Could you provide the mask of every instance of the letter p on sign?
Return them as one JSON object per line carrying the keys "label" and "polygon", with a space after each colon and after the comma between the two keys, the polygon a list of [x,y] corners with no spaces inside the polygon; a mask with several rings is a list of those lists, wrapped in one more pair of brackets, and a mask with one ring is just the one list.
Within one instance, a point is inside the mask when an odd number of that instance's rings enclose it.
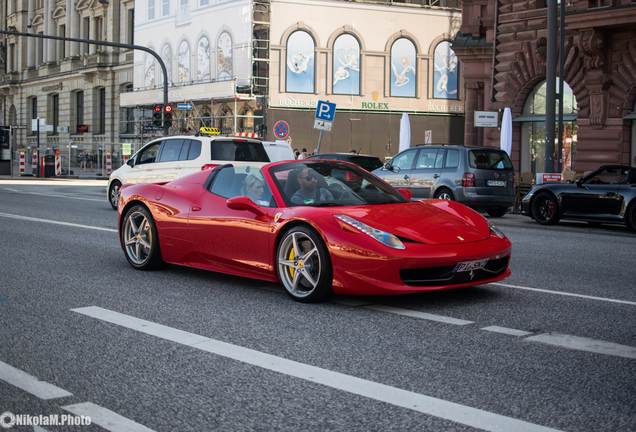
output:
{"label": "letter p on sign", "polygon": [[335,116],[336,104],[325,101],[318,101],[316,108],[315,117],[317,119],[332,122]]}

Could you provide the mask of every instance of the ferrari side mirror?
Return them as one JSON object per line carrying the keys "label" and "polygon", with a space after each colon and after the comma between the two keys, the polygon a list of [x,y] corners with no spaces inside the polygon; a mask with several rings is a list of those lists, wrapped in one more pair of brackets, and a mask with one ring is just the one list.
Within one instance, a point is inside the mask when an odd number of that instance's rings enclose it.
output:
{"label": "ferrari side mirror", "polygon": [[410,201],[411,199],[412,201],[412,194],[411,190],[404,188],[399,188],[398,191],[404,198]]}
{"label": "ferrari side mirror", "polygon": [[249,198],[245,196],[240,196],[236,197],[233,197],[226,200],[227,207],[233,210],[244,211],[250,211],[258,216],[263,214],[262,210]]}

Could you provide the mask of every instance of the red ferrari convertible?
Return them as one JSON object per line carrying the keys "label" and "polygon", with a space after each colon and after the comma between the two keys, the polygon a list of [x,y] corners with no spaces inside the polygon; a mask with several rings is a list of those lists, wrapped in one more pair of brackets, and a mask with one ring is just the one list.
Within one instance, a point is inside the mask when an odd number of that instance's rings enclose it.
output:
{"label": "red ferrari convertible", "polygon": [[470,286],[502,280],[508,276],[511,244],[504,234],[478,213],[459,203],[440,200],[410,201],[408,191],[397,190],[375,176],[348,162],[316,160],[303,160],[264,164],[238,162],[193,174],[165,184],[138,184],[122,188],[118,207],[120,241],[128,262],[137,269],[153,269],[169,263],[275,282],[280,281],[289,295],[297,301],[310,302],[323,300],[330,294],[399,294]]}

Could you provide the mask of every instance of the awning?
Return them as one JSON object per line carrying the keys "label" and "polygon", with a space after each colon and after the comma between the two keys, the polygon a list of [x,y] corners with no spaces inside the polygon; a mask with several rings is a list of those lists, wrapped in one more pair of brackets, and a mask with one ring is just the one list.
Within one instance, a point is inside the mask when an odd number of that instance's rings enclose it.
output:
{"label": "awning", "polygon": [[[170,87],[168,91],[168,103],[200,101],[208,101],[212,99],[232,99],[236,97],[235,84],[234,80],[195,84],[191,85]],[[120,93],[120,106],[125,107],[161,104],[163,103],[163,88],[157,88],[155,89],[128,92]]]}
{"label": "awning", "polygon": [[[514,122],[545,122],[545,115],[523,115],[518,117],[517,117],[512,120]],[[563,114],[563,121],[576,121],[578,115],[574,114]],[[555,121],[558,121],[558,113],[555,117]]]}

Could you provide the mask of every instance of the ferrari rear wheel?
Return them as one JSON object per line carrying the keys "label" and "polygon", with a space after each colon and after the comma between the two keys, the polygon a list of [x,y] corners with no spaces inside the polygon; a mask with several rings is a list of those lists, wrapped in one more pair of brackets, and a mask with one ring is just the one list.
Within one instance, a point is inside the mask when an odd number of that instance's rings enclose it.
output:
{"label": "ferrari rear wheel", "polygon": [[554,196],[548,193],[544,192],[536,196],[532,202],[532,215],[535,221],[543,225],[552,225],[557,223],[559,219],[559,211],[558,204]]}
{"label": "ferrari rear wheel", "polygon": [[332,273],[330,261],[326,248],[320,237],[310,228],[302,226],[295,226],[285,233],[278,247],[277,254],[277,267],[278,275],[286,291],[294,300],[307,303],[325,300],[331,293],[332,283]]}
{"label": "ferrari rear wheel", "polygon": [[120,231],[120,240],[127,259],[134,268],[142,270],[150,270],[160,268],[163,264],[161,257],[157,232],[155,224],[151,214],[145,207],[138,205],[130,208],[124,216]]}

